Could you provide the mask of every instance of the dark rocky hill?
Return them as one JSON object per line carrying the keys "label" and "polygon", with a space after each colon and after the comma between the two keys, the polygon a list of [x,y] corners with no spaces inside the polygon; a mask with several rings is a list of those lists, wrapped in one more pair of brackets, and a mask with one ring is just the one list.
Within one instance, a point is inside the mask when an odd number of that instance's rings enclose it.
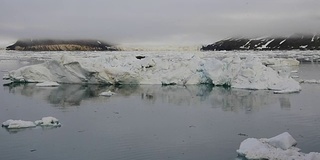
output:
{"label": "dark rocky hill", "polygon": [[202,46],[201,50],[206,51],[211,51],[234,50],[320,50],[320,34],[295,34],[288,37],[268,37],[252,39],[246,38],[232,38],[224,40],[222,40],[206,46]]}
{"label": "dark rocky hill", "polygon": [[118,49],[111,45],[102,41],[94,40],[60,40],[42,39],[38,40],[28,39],[26,40],[19,40],[14,44],[10,46],[6,47],[6,50],[10,50],[29,51],[113,51],[118,50]]}

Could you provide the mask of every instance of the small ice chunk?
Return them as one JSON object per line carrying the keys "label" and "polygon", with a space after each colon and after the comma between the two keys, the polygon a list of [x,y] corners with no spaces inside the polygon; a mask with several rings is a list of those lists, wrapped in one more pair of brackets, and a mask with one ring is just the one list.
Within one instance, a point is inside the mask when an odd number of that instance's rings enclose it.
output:
{"label": "small ice chunk", "polygon": [[4,127],[10,129],[28,128],[32,127],[36,127],[36,124],[34,122],[28,121],[19,120],[15,120],[9,119],[11,120],[8,120],[2,123],[2,127]]}
{"label": "small ice chunk", "polygon": [[116,93],[109,91],[105,92],[103,92],[98,95],[102,96],[111,97],[112,96],[116,94]]}
{"label": "small ice chunk", "polygon": [[54,126],[58,127],[62,125],[61,124],[57,118],[53,117],[44,117],[40,120],[35,121],[35,124],[38,126]]}
{"label": "small ice chunk", "polygon": [[267,140],[268,143],[273,146],[277,148],[280,148],[284,150],[288,149],[293,146],[297,144],[296,140],[287,132],[285,132],[281,134],[271,138]]}
{"label": "small ice chunk", "polygon": [[287,94],[293,93],[297,93],[301,92],[298,90],[294,90],[289,89],[285,90],[273,91],[274,94]]}
{"label": "small ice chunk", "polygon": [[60,85],[56,82],[44,81],[46,82],[38,83],[35,85],[38,87],[56,87]]}
{"label": "small ice chunk", "polygon": [[304,83],[313,84],[320,84],[320,80],[311,79],[309,80],[300,80],[300,83]]}

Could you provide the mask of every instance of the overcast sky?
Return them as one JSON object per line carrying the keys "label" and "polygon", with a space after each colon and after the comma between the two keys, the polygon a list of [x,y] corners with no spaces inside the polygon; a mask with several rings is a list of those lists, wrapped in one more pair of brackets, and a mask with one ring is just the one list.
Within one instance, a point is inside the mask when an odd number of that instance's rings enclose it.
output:
{"label": "overcast sky", "polygon": [[217,40],[236,35],[240,36],[244,36],[289,34],[297,32],[320,32],[320,0],[0,0],[0,43],[5,43],[5,41],[22,38],[84,38],[99,39],[119,44],[126,43],[154,43],[201,44],[212,43]]}

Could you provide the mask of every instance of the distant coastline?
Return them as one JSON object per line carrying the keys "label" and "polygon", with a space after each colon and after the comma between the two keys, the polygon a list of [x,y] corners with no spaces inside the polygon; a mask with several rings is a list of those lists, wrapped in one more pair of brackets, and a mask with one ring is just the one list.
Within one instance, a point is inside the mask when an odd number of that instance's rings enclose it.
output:
{"label": "distant coastline", "polygon": [[218,41],[208,45],[190,45],[164,44],[125,44],[115,45],[98,40],[68,40],[46,39],[24,39],[16,41],[13,45],[8,46],[5,48],[0,48],[0,50],[34,51],[234,51],[241,50],[243,51],[248,50],[263,51],[284,50],[282,51],[291,50],[320,50],[320,34],[294,34],[287,37],[268,36],[259,38],[246,38],[242,37],[238,38],[230,38]]}
{"label": "distant coastline", "polygon": [[6,47],[6,50],[31,51],[117,51],[118,49],[111,44],[98,40],[66,40],[46,39],[22,39],[24,40],[19,40],[17,41],[12,45]]}
{"label": "distant coastline", "polygon": [[202,46],[201,50],[204,51],[220,51],[227,50],[225,51],[238,50],[258,50],[256,51],[263,50],[320,50],[320,34],[293,34],[293,35],[286,37],[278,37],[274,36],[258,38],[231,38],[219,41],[212,44],[206,46]]}

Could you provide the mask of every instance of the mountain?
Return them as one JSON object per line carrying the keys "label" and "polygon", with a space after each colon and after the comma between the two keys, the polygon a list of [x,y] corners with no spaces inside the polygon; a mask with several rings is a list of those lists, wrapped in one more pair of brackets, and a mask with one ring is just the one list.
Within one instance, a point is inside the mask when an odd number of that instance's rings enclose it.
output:
{"label": "mountain", "polygon": [[224,40],[222,40],[206,46],[202,46],[201,50],[204,51],[211,51],[234,50],[320,50],[320,34],[296,34],[286,37],[278,37],[274,36],[259,38],[252,39],[246,38],[231,38]]}
{"label": "mountain", "polygon": [[118,50],[118,49],[111,45],[102,41],[94,40],[62,40],[42,39],[35,39],[37,40],[30,39],[27,39],[23,40],[19,40],[15,43],[14,44],[7,47],[6,46],[6,50],[10,50],[29,51],[113,51]]}

